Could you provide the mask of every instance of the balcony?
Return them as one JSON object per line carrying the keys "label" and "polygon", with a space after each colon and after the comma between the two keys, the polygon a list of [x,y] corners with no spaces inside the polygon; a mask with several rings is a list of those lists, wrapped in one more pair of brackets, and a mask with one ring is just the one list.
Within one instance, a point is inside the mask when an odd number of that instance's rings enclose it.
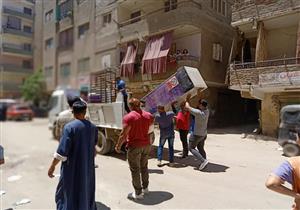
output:
{"label": "balcony", "polygon": [[33,53],[32,49],[25,49],[23,45],[17,45],[13,44],[3,43],[2,47],[3,51],[3,53],[16,54],[20,56],[27,56],[31,57],[33,54]]}
{"label": "balcony", "polygon": [[122,22],[118,24],[120,31],[123,37],[122,42],[126,42],[128,40],[141,37],[147,36],[158,32],[159,31],[163,31],[172,30],[177,27],[180,26],[192,25],[197,27],[201,27],[201,10],[202,8],[200,4],[192,0],[185,0],[176,4],[176,8],[169,11],[165,13],[165,7],[160,8],[156,10],[140,16]]}
{"label": "balcony", "polygon": [[33,34],[31,33],[26,32],[21,30],[9,28],[4,26],[5,27],[2,27],[4,33],[9,34],[20,36],[31,38],[33,37]]}
{"label": "balcony", "polygon": [[31,73],[33,72],[33,68],[25,68],[21,66],[12,64],[4,64],[0,65],[0,70],[2,67],[3,71],[10,72],[25,73]]}
{"label": "balcony", "polygon": [[234,64],[236,63],[230,65],[229,75],[230,79],[230,88],[237,90],[250,91],[251,88],[258,88],[265,92],[269,92],[282,91],[295,88],[296,87],[300,87],[300,58],[284,58],[286,59],[271,60],[259,62],[244,63]]}
{"label": "balcony", "polygon": [[3,13],[6,14],[7,14],[20,17],[23,18],[30,19],[28,20],[33,20],[34,16],[32,15],[26,14],[22,12],[15,10],[5,7],[3,7]]}

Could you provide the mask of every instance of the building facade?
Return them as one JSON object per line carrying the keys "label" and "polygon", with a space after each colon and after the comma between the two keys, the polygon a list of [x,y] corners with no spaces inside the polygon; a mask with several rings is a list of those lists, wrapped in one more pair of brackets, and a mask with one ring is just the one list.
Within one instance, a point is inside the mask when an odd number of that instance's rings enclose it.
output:
{"label": "building facade", "polygon": [[[190,66],[198,68],[209,88],[203,92],[199,92],[199,97],[208,99],[210,103],[211,115],[210,123],[214,125],[223,125],[233,122],[238,115],[238,111],[234,114],[230,113],[230,108],[237,106],[236,110],[240,111],[240,98],[237,92],[229,90],[225,84],[225,76],[234,32],[231,26],[231,1],[227,0],[149,0],[145,1],[137,0],[58,0],[54,1],[44,1],[43,55],[43,67],[49,92],[60,86],[69,86],[73,88],[83,88],[89,86],[89,73],[110,68],[117,71],[127,82],[128,91],[135,97],[141,98],[175,72],[180,66]],[[154,43],[160,43],[160,47],[156,47],[153,56],[149,50]],[[160,65],[153,68],[157,60]],[[230,102],[236,102],[233,106]]]}
{"label": "building facade", "polygon": [[20,88],[26,78],[33,73],[34,66],[33,61],[33,54],[34,20],[35,2],[32,0],[20,0],[18,1],[2,0],[0,2],[0,21],[1,25],[0,32],[0,86],[0,98],[17,98],[21,96],[20,92]]}
{"label": "building facade", "polygon": [[256,101],[260,118],[262,130],[263,134],[267,135],[276,136],[278,131],[280,110],[284,105],[300,103],[300,1],[296,0],[284,1],[286,0],[236,0],[233,6],[233,18],[232,25],[236,30],[236,38],[232,49],[230,70],[228,75],[229,83],[231,89],[240,91],[241,95],[251,101]]}

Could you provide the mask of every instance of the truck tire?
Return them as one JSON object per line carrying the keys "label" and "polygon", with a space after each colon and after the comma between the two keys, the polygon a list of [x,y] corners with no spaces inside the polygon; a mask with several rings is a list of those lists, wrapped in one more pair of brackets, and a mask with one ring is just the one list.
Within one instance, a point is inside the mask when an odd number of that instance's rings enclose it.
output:
{"label": "truck tire", "polygon": [[97,152],[102,155],[105,155],[109,153],[110,152],[111,152],[112,145],[112,141],[108,139],[107,140],[103,132],[99,131],[98,134]]}
{"label": "truck tire", "polygon": [[298,156],[300,153],[300,148],[297,144],[293,143],[287,143],[283,145],[283,152],[286,156],[291,157]]}

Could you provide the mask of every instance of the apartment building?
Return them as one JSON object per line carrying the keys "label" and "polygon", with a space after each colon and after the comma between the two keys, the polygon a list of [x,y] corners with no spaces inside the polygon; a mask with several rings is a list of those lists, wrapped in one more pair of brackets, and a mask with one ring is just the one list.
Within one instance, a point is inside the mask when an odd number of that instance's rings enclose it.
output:
{"label": "apartment building", "polygon": [[28,76],[33,73],[33,49],[34,15],[35,2],[32,0],[20,0],[16,1],[6,0],[0,0],[0,24],[1,22],[0,34],[0,98],[17,98],[21,96],[20,87]]}
{"label": "apartment building", "polygon": [[44,24],[43,33],[43,67],[48,91],[54,90],[57,86],[64,87],[68,87],[80,89],[87,89],[89,85],[89,75],[93,68],[94,56],[95,13],[95,0],[58,0],[54,1],[44,1],[43,10],[43,20]]}
{"label": "apartment building", "polygon": [[236,38],[233,47],[231,57],[232,62],[230,66],[229,77],[229,85],[231,89],[240,91],[242,97],[247,98],[248,102],[245,106],[251,109],[251,103],[253,109],[248,111],[255,115],[255,112],[259,112],[262,130],[263,134],[276,136],[279,124],[279,118],[280,110],[284,105],[300,103],[300,1],[296,0],[236,0],[233,5],[232,26],[236,28]]}
{"label": "apartment building", "polygon": [[208,99],[210,103],[211,115],[210,125],[225,125],[234,121],[235,114],[230,113],[230,108],[235,107],[230,102],[237,101],[236,106],[239,107],[239,95],[229,90],[224,83],[229,54],[232,42],[233,32],[231,25],[231,2],[223,0],[149,0],[145,1],[133,0],[108,1],[103,7],[96,11],[96,24],[97,30],[95,43],[96,49],[95,68],[100,69],[107,67],[119,66],[120,75],[127,81],[129,91],[136,97],[140,98],[156,87],[163,81],[175,72],[180,66],[190,66],[198,68],[209,88],[203,92],[199,92],[199,97]]}
{"label": "apartment building", "polygon": [[[231,26],[231,1],[227,0],[149,0],[145,1],[137,0],[58,0],[56,1],[44,1],[43,57],[43,67],[49,92],[53,90],[58,86],[69,86],[73,88],[85,88],[89,86],[91,72],[104,70],[108,68],[116,70],[127,82],[128,89],[134,97],[142,97],[175,72],[180,66],[190,66],[198,68],[209,87],[205,92],[199,92],[199,97],[208,98],[212,112],[210,123],[214,125],[223,125],[233,122],[241,109],[238,92],[229,90],[225,84],[226,70],[234,33]],[[236,114],[231,113],[229,109],[236,106]],[[148,52],[153,45],[158,45],[153,52]],[[232,105],[233,101],[237,102]]]}

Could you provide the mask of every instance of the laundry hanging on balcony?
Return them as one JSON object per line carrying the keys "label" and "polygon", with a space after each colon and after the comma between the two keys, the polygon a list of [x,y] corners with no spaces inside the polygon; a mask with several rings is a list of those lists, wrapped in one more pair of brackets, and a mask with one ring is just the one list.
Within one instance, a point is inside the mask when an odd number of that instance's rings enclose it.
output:
{"label": "laundry hanging on balcony", "polygon": [[142,62],[142,70],[143,74],[149,73],[150,74],[157,74],[166,72],[167,62],[167,57],[169,50],[171,46],[172,38],[172,32],[167,32],[167,33],[151,37],[148,41],[146,47]]}
{"label": "laundry hanging on balcony", "polygon": [[133,76],[134,72],[134,65],[137,52],[138,46],[137,46],[133,43],[129,43],[127,47],[127,50],[124,58],[122,62],[121,63],[121,76],[130,77],[128,76]]}

